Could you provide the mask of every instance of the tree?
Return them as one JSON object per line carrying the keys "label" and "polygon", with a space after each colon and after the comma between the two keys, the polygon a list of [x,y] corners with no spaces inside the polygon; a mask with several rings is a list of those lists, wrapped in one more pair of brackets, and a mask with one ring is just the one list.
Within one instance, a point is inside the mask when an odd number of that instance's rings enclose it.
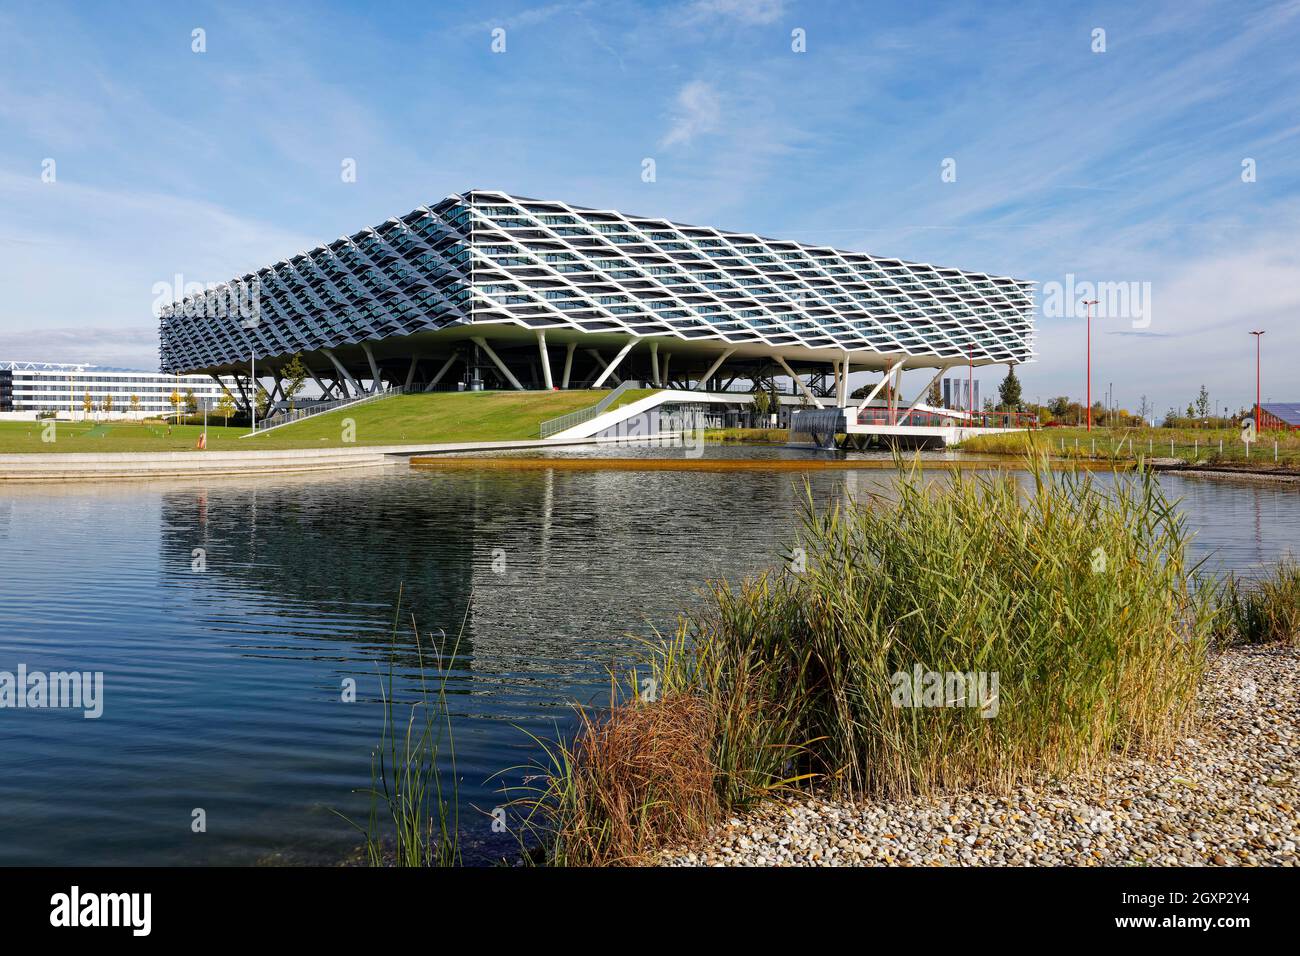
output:
{"label": "tree", "polygon": [[258,419],[264,421],[268,415],[271,401],[269,392],[259,383],[255,383],[255,402]]}
{"label": "tree", "polygon": [[87,390],[83,394],[82,404],[84,417],[88,419],[94,407],[94,404]]}
{"label": "tree", "polygon": [[192,389],[187,389],[185,395],[184,399],[188,415],[193,415],[197,413],[199,409],[199,403]]}
{"label": "tree", "polygon": [[132,413],[137,414],[139,413],[141,402],[138,394],[132,394],[130,397],[130,406]]}
{"label": "tree", "polygon": [[1014,366],[1009,365],[1007,375],[999,387],[999,398],[1001,406],[1005,409],[1010,410],[1018,408],[1022,399],[1021,386],[1014,372]]}
{"label": "tree", "polygon": [[755,412],[761,421],[765,424],[771,408],[771,398],[766,391],[760,389],[753,395],[753,404]]}
{"label": "tree", "polygon": [[231,416],[236,410],[236,406],[232,395],[228,389],[223,389],[223,392],[219,400],[215,410],[218,415],[223,418],[223,422],[228,425],[228,421]]}
{"label": "tree", "polygon": [[113,407],[113,399],[111,393],[103,399],[101,406],[106,415],[111,414]]}
{"label": "tree", "polygon": [[174,413],[178,413],[182,398],[177,390],[173,389],[172,393],[168,397],[169,404],[171,405]]}
{"label": "tree", "polygon": [[1203,419],[1208,417],[1210,412],[1210,398],[1206,386],[1202,384],[1195,404],[1197,417]]}
{"label": "tree", "polygon": [[289,403],[289,409],[293,410],[293,397],[304,388],[305,381],[309,374],[308,370],[302,361],[301,353],[295,353],[291,360],[279,372],[287,379],[281,390],[285,398]]}
{"label": "tree", "polygon": [[931,384],[928,391],[926,402],[932,407],[940,407],[942,402],[942,396],[940,383],[937,377]]}

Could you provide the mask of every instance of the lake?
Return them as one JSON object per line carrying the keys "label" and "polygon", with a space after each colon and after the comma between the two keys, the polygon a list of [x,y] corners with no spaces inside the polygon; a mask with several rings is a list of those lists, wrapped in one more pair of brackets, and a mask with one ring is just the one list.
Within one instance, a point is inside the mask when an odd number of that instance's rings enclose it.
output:
{"label": "lake", "polygon": [[[640,639],[670,627],[707,578],[739,577],[775,563],[796,522],[803,479],[782,472],[414,471],[403,465],[391,469],[257,478],[0,487],[0,671],[104,671],[104,712],[94,721],[74,710],[0,709],[0,737],[7,766],[0,776],[0,864],[337,863],[360,842],[338,812],[364,820],[371,754],[381,733],[380,687],[393,656],[394,613],[402,593],[396,672],[400,696],[414,693],[412,618],[422,635],[460,640],[449,678],[466,843],[475,860],[512,852],[513,840],[491,832],[489,812],[502,802],[498,773],[539,757],[528,733],[550,738],[571,726],[572,703],[608,700],[608,667],[630,662]],[[1209,481],[1166,475],[1160,481],[1183,505],[1197,536],[1193,547],[1215,567],[1247,571],[1274,560],[1300,539],[1300,488],[1279,484]],[[820,472],[808,476],[817,501],[883,488],[889,472]],[[798,455],[779,449],[709,448],[710,456]],[[661,454],[623,448],[565,454]],[[191,832],[194,809],[206,814],[206,833]],[[342,687],[355,679],[358,700],[345,703]]]}

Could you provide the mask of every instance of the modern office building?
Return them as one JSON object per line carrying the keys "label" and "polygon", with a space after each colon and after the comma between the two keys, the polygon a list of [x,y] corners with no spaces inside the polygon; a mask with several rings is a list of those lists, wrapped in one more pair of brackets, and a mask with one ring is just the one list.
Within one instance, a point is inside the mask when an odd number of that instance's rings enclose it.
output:
{"label": "modern office building", "polygon": [[86,415],[86,401],[92,404],[91,417],[142,417],[163,415],[177,410],[169,401],[174,392],[184,399],[191,390],[200,402],[205,400],[214,405],[222,391],[221,385],[206,375],[179,376],[145,371],[101,367],[89,364],[72,364],[2,361],[0,365],[0,412],[14,418],[34,418],[41,413],[56,412],[62,417],[80,418]]}
{"label": "modern office building", "polygon": [[717,390],[735,381],[758,383],[790,377],[806,395],[845,395],[846,371],[877,371],[1026,362],[1034,359],[1033,282],[871,255],[475,189],[283,260],[167,308],[161,316],[161,365],[165,372],[234,376],[245,399],[250,374],[277,382],[282,366],[298,352],[323,392],[342,397],[396,384],[418,389],[600,387],[625,378]]}

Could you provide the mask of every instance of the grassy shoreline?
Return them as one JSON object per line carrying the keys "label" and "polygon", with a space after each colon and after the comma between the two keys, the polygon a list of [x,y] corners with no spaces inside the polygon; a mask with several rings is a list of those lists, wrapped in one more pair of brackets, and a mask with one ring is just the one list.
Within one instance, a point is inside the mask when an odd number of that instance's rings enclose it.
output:
{"label": "grassy shoreline", "polygon": [[1049,428],[1035,431],[970,437],[957,447],[971,453],[1023,457],[1027,454],[1047,455],[1055,459],[1115,462],[1160,461],[1178,462],[1180,467],[1250,473],[1300,475],[1300,432],[1264,432],[1248,449],[1240,431],[1230,429],[1110,428]]}

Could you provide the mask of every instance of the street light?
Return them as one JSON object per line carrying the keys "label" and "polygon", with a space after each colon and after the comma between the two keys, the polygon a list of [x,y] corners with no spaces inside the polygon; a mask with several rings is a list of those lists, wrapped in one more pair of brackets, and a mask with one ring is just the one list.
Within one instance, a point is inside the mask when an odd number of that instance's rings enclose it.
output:
{"label": "street light", "polygon": [[1087,385],[1086,389],[1087,395],[1087,430],[1092,431],[1091,373],[1091,307],[1099,303],[1099,300],[1085,300],[1084,304],[1087,308]]}
{"label": "street light", "polygon": [[1255,419],[1255,429],[1257,434],[1262,430],[1260,392],[1260,344],[1265,331],[1261,330],[1259,331],[1251,331],[1250,334],[1256,337],[1257,349],[1257,395]]}

